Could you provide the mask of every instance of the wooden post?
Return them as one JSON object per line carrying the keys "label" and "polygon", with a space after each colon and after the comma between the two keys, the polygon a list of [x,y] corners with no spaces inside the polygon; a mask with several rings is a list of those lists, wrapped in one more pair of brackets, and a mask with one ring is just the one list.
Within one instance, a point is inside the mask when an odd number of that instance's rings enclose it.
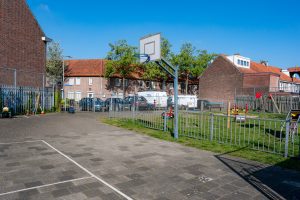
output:
{"label": "wooden post", "polygon": [[281,113],[275,101],[274,100],[273,96],[271,94],[270,96],[272,101],[278,113],[281,114]]}

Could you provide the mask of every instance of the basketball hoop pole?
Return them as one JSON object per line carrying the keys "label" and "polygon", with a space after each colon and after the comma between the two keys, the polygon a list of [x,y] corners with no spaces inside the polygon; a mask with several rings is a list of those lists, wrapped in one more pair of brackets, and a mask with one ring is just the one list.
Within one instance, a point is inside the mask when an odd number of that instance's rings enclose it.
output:
{"label": "basketball hoop pole", "polygon": [[178,67],[175,67],[175,72],[174,76],[175,74],[174,81],[174,104],[175,108],[174,111],[175,116],[174,121],[175,119],[174,124],[174,135],[175,139],[178,139]]}
{"label": "basketball hoop pole", "polygon": [[[162,58],[161,59],[162,62],[156,61],[154,62],[159,66],[166,72],[173,77],[174,83],[174,128],[173,132],[175,140],[176,139],[178,139],[178,68],[177,66],[175,67],[169,63],[169,62]],[[168,67],[167,69],[165,66],[164,66],[165,65]],[[162,63],[165,63],[163,65]]]}
{"label": "basketball hoop pole", "polygon": [[[176,65],[175,67],[166,60],[165,59],[161,57],[161,35],[162,34],[159,33],[155,34],[151,34],[141,38],[140,41],[140,55],[139,53],[140,61],[141,63],[154,62],[162,69],[168,74],[172,76],[174,81],[174,128],[173,132],[175,140],[176,139],[178,139],[178,68]],[[140,59],[142,58],[146,58],[146,60]]]}

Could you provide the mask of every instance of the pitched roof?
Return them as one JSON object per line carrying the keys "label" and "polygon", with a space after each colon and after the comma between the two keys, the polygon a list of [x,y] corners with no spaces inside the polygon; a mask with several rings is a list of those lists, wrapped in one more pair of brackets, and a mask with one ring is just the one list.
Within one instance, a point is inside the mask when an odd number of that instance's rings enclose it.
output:
{"label": "pitched roof", "polygon": [[101,59],[83,59],[81,60],[66,60],[65,63],[66,67],[65,74],[66,77],[76,77],[74,76],[81,77],[91,77],[98,76],[96,77],[103,76],[104,76],[104,66],[105,60]]}
{"label": "pitched roof", "polygon": [[300,79],[295,78],[291,78],[291,77],[282,72],[282,69],[277,67],[271,66],[267,66],[263,64],[252,61],[251,61],[249,69],[245,68],[238,67],[236,66],[241,73],[246,74],[260,73],[259,74],[267,73],[279,76],[280,80],[290,82],[300,83]]}
{"label": "pitched roof", "polygon": [[300,67],[295,67],[291,68],[288,68],[288,71],[291,72],[300,73]]}

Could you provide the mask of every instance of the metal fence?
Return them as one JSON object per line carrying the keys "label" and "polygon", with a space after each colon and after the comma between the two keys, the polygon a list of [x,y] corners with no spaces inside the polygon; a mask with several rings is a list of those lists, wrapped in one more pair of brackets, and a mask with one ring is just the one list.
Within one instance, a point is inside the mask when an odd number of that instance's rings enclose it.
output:
{"label": "metal fence", "polygon": [[[202,112],[194,110],[186,110],[188,109],[179,111],[179,136],[181,136],[218,143],[231,146],[246,147],[260,151],[292,157],[299,156],[299,130],[296,125],[288,120],[267,119],[263,119],[251,117],[247,117],[245,122],[237,120],[234,116],[228,116],[220,114],[214,114],[207,112]],[[125,120],[131,120],[139,124],[149,128],[173,132],[173,120],[170,115],[165,115],[165,113],[169,113],[167,107],[142,110],[137,106],[132,109],[126,109],[122,104],[118,108],[111,106],[109,110],[109,117]]]}
{"label": "metal fence", "polygon": [[43,111],[51,111],[54,106],[54,93],[52,88],[43,88],[45,89],[39,88],[24,87],[4,86],[0,86],[0,110],[2,111],[3,107],[8,107],[12,110],[14,114],[34,114]]}

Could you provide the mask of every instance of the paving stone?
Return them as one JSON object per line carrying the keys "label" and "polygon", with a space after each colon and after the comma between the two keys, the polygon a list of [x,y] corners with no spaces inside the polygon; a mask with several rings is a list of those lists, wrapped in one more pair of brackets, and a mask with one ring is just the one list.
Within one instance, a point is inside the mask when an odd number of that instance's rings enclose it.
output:
{"label": "paving stone", "polygon": [[71,194],[70,193],[69,190],[65,189],[56,189],[58,190],[54,190],[52,193],[52,195],[56,198],[57,197],[61,197],[67,195]]}
{"label": "paving stone", "polygon": [[143,177],[142,175],[134,173],[134,174],[125,175],[129,178],[132,179],[139,179]]}
{"label": "paving stone", "polygon": [[102,161],[104,160],[100,158],[93,158],[89,160],[96,162],[101,161]]}
{"label": "paving stone", "polygon": [[91,197],[97,197],[95,196],[101,197],[105,195],[101,190],[97,189],[91,189],[87,190],[83,191],[83,192],[86,196],[90,198]]}
{"label": "paving stone", "polygon": [[24,185],[28,188],[39,186],[43,185],[44,184],[40,181],[33,181],[35,182],[24,183]]}
{"label": "paving stone", "polygon": [[44,166],[40,166],[40,167],[42,170],[46,170],[56,168],[52,165],[42,165]]}
{"label": "paving stone", "polygon": [[10,163],[5,164],[7,165],[5,166],[10,167],[20,166],[20,163],[18,162],[14,162]]}

